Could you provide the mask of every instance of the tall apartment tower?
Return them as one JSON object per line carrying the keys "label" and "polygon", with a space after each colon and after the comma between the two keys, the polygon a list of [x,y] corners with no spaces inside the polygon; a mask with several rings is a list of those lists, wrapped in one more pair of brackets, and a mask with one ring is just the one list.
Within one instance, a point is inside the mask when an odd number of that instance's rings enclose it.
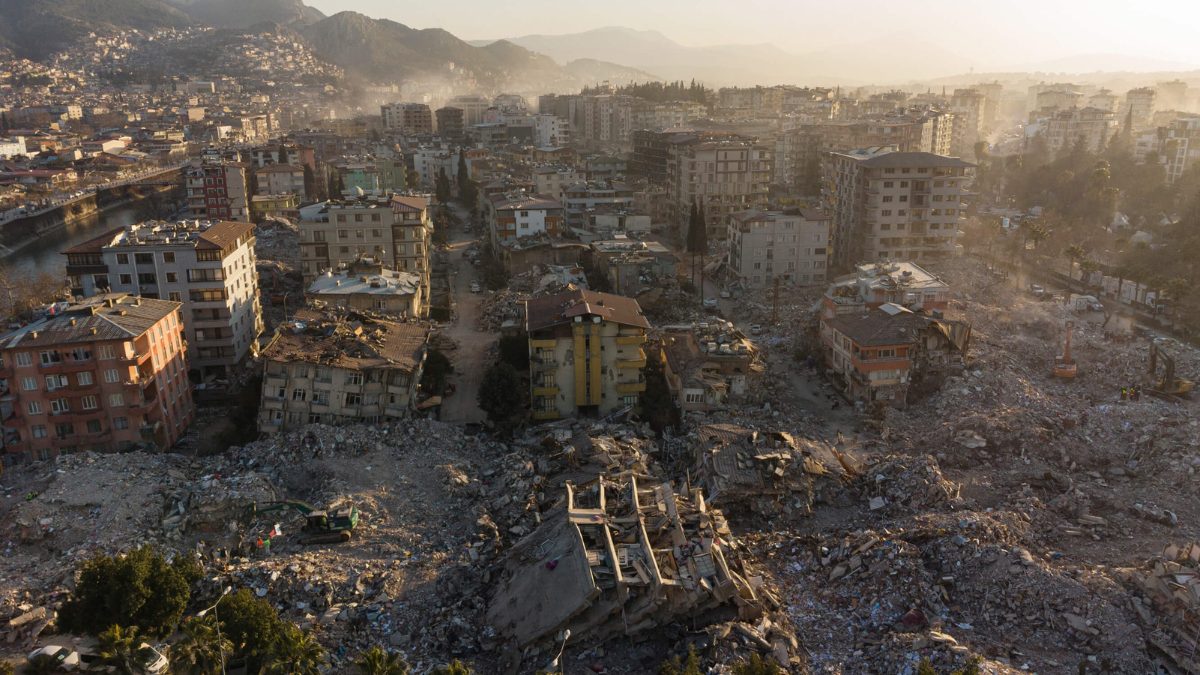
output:
{"label": "tall apartment tower", "polygon": [[186,170],[186,187],[190,213],[193,218],[221,220],[249,220],[248,178],[249,164],[236,162],[196,165]]}
{"label": "tall apartment tower", "polygon": [[964,234],[959,229],[963,221],[967,188],[974,175],[976,165],[956,158],[920,152],[914,153],[897,152],[884,148],[843,153],[825,153],[823,194],[826,206],[833,214],[833,265],[835,272],[849,270],[857,263],[883,260],[910,261],[947,258],[962,253],[956,239]]}

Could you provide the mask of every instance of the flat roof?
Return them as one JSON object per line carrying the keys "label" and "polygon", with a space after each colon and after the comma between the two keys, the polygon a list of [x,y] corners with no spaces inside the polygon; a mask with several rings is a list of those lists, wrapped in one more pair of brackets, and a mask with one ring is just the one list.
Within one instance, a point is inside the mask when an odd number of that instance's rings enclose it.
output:
{"label": "flat roof", "polygon": [[368,273],[352,274],[348,272],[328,273],[318,276],[304,292],[319,295],[347,295],[366,294],[384,296],[414,295],[420,287],[420,276],[406,272],[393,270],[385,270],[381,273]]}

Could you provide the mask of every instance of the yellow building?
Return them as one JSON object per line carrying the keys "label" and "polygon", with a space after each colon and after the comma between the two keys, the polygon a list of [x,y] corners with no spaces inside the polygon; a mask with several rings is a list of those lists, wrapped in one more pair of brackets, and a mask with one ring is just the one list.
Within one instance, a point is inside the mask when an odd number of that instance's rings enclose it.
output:
{"label": "yellow building", "polygon": [[529,337],[531,381],[531,398],[535,419],[555,419],[579,413],[608,413],[626,408],[640,410],[640,395],[647,388],[643,373],[646,363],[645,345],[648,323],[635,299],[580,289],[564,293],[527,300],[525,310],[525,329]]}
{"label": "yellow building", "polygon": [[281,217],[298,218],[300,199],[298,195],[292,194],[277,194],[275,195],[260,195],[251,197],[251,213],[252,219],[267,217]]}

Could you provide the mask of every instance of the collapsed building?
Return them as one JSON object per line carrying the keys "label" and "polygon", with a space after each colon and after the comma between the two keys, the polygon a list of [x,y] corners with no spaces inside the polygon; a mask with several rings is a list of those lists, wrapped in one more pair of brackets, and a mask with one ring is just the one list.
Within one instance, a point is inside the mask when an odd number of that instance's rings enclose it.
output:
{"label": "collapsed building", "polygon": [[756,350],[752,342],[732,326],[731,322],[717,319],[713,322],[681,326],[664,326],[661,350],[665,376],[670,393],[681,411],[708,411],[722,406],[730,396],[741,396],[746,393],[747,379],[751,372],[762,372],[762,367],[755,364]]}
{"label": "collapsed building", "polygon": [[605,274],[612,289],[619,294],[633,297],[650,287],[661,285],[658,281],[668,282],[674,279],[679,258],[659,242],[632,240],[620,235],[610,240],[596,241],[591,242],[590,255],[598,268]]}
{"label": "collapsed building", "polygon": [[329,269],[317,276],[304,292],[306,301],[319,307],[326,304],[347,309],[381,312],[405,318],[419,317],[425,304],[422,294],[421,277],[417,274],[389,269],[376,259],[369,256],[360,256],[349,264],[341,263],[337,269]]}
{"label": "collapsed building", "polygon": [[760,515],[806,516],[811,514],[813,502],[822,500],[824,491],[838,489],[843,480],[855,475],[853,460],[826,444],[795,438],[785,431],[765,432],[729,424],[710,424],[697,427],[693,447],[695,465],[690,475],[709,497],[707,504],[724,509],[746,511]]}
{"label": "collapsed building", "polygon": [[821,300],[822,314],[829,317],[840,315],[862,313],[889,303],[895,304],[911,310],[945,310],[948,306],[951,288],[939,278],[915,264],[908,262],[879,262],[875,263],[861,263],[855,266],[855,272],[836,278]]}
{"label": "collapsed building", "polygon": [[522,649],[570,630],[568,641],[598,643],[617,635],[630,636],[728,604],[730,613],[743,620],[753,620],[780,604],[760,576],[740,555],[722,512],[708,508],[701,488],[678,490],[669,483],[630,470],[601,476],[581,485],[566,484],[566,503],[543,515],[543,523],[511,549],[501,569],[500,580],[486,619],[499,637]]}
{"label": "collapsed building", "polygon": [[362,313],[340,313],[306,309],[297,312],[291,321],[281,326],[262,354],[266,363],[258,425],[259,432],[272,434],[315,423],[377,423],[386,419],[407,418],[415,404],[426,357],[429,328],[423,323],[401,323],[374,318]]}

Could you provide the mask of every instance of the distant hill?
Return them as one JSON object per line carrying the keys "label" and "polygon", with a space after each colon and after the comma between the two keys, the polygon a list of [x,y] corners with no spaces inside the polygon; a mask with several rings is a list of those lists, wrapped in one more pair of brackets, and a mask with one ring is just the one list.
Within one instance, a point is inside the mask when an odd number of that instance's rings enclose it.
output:
{"label": "distant hill", "polygon": [[565,72],[583,85],[592,85],[607,81],[615,85],[627,84],[632,82],[641,83],[662,80],[658,76],[638,69],[598,60],[586,58],[573,60],[562,67]]}
{"label": "distant hill", "polygon": [[200,23],[218,28],[228,28],[243,29],[265,22],[275,23],[295,28],[306,26],[326,18],[324,14],[315,8],[307,6],[300,0],[166,0],[171,4]]}
{"label": "distant hill", "polygon": [[195,23],[191,17],[160,0],[0,0],[0,44],[10,49],[20,58],[41,59],[65,49],[90,32],[123,29],[151,30],[161,28],[182,28]]}

